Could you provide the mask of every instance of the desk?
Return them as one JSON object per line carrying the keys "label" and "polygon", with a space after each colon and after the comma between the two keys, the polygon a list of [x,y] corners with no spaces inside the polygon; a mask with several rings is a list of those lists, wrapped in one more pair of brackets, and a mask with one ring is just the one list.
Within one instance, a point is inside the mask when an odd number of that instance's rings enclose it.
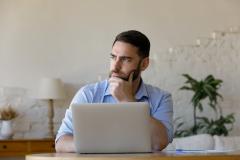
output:
{"label": "desk", "polygon": [[65,153],[56,153],[42,154],[28,155],[26,156],[26,160],[240,160],[240,151],[235,151],[237,152],[219,153],[176,153],[174,152],[170,153],[164,152],[160,152],[145,154],[85,154]]}
{"label": "desk", "polygon": [[9,156],[13,157],[14,156],[24,156],[28,154],[37,153],[55,152],[54,141],[53,139],[15,139],[13,140],[0,140],[0,157],[4,157]]}

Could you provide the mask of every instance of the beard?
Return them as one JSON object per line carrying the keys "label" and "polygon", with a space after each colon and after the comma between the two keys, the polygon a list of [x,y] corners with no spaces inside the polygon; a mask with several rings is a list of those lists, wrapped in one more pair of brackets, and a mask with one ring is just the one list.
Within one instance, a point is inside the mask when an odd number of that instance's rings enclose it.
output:
{"label": "beard", "polygon": [[114,77],[111,75],[114,73],[119,74],[119,76],[114,76],[116,77],[117,77],[123,80],[128,81],[130,76],[132,72],[134,72],[133,77],[133,81],[137,79],[139,76],[141,71],[140,66],[142,61],[141,60],[138,64],[137,68],[131,71],[130,72],[128,75],[126,75],[120,71],[118,70],[114,70],[110,71],[109,75],[109,79],[110,77]]}

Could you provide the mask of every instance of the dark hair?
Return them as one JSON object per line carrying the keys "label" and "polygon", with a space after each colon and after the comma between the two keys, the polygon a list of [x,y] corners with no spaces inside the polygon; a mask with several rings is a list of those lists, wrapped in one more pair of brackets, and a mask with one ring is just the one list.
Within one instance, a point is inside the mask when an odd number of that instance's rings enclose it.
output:
{"label": "dark hair", "polygon": [[121,33],[117,35],[113,43],[113,45],[118,41],[129,43],[132,45],[133,45],[138,48],[139,51],[138,54],[141,58],[149,57],[150,46],[150,42],[148,38],[142,33],[138,31],[134,30],[130,30]]}

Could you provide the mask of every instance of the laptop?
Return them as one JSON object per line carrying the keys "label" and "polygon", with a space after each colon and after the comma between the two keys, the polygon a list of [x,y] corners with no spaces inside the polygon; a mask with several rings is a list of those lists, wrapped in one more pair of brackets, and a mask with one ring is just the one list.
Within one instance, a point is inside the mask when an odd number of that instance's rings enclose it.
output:
{"label": "laptop", "polygon": [[149,111],[149,107],[147,103],[141,102],[128,102],[126,103],[118,103],[114,104],[106,103],[76,104],[71,105],[72,109],[73,119],[74,141],[76,149],[78,153],[143,153],[147,153],[151,152],[151,138],[149,120],[150,115]]}

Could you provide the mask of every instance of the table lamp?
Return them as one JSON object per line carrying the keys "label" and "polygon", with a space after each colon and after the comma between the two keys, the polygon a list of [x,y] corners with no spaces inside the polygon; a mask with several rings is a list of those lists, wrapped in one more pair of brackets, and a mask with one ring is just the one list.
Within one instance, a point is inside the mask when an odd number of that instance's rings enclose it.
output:
{"label": "table lamp", "polygon": [[54,138],[54,128],[53,124],[54,110],[54,100],[60,99],[64,99],[66,95],[65,94],[64,88],[63,84],[59,78],[42,78],[40,82],[39,91],[38,97],[39,99],[48,100],[48,107],[49,107],[48,111],[48,115],[49,121],[48,126],[49,128],[48,135],[50,138]]}

